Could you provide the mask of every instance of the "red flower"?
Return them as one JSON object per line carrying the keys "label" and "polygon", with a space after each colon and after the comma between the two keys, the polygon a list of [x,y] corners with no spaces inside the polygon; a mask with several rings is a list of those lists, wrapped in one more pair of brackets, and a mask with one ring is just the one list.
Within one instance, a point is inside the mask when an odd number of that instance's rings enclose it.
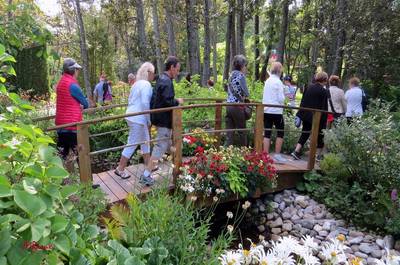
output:
{"label": "red flower", "polygon": [[204,148],[200,146],[198,146],[195,150],[196,155],[198,153],[199,154],[203,154],[204,152]]}

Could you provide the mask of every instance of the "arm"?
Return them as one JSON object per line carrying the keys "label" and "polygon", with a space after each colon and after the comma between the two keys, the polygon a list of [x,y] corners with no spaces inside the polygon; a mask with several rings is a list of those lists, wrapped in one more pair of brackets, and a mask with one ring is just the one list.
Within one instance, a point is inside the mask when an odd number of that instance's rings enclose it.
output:
{"label": "arm", "polygon": [[77,84],[71,84],[69,90],[70,88],[70,93],[73,98],[75,99],[82,105],[84,109],[87,109],[89,106],[88,100],[86,98],[83,94],[81,89],[80,88]]}
{"label": "arm", "polygon": [[284,88],[283,84],[279,84],[279,85],[277,84],[274,88],[275,92],[276,100],[279,104],[283,105],[284,104],[285,96],[284,92]]}
{"label": "arm", "polygon": [[162,82],[160,85],[159,89],[161,89],[161,95],[163,99],[164,103],[164,107],[171,107],[178,106],[179,104],[179,103],[175,98],[174,90],[173,88],[172,81],[168,82]]}
{"label": "arm", "polygon": [[248,98],[249,97],[249,93],[246,80],[245,75],[244,77],[244,74],[240,80],[241,90],[242,88],[244,98]]}

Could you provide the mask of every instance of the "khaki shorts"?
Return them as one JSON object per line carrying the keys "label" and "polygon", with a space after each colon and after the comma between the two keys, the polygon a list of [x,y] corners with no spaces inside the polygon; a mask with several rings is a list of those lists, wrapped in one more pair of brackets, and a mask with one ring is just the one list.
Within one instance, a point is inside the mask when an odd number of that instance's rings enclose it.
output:
{"label": "khaki shorts", "polygon": [[[171,143],[172,130],[168,128],[164,127],[157,127],[157,133],[156,140],[152,153],[152,157],[159,159],[170,149],[172,142]],[[167,138],[169,139],[164,139]]]}

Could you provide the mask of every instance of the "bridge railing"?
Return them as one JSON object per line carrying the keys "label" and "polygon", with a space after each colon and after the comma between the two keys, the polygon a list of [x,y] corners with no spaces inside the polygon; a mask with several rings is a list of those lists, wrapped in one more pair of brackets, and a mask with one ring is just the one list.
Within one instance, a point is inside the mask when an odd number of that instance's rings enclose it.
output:
{"label": "bridge railing", "polygon": [[[71,123],[47,128],[47,132],[74,126],[77,126],[77,135],[80,178],[82,182],[88,182],[92,181],[91,157],[102,153],[120,150],[126,147],[143,144],[145,142],[124,145],[93,151],[90,150],[90,140],[89,127],[95,124],[108,121],[123,119],[134,116],[172,111],[172,143],[173,149],[172,156],[174,184],[182,163],[182,156],[183,138],[193,133],[184,133],[183,122],[183,113],[192,109],[207,108],[213,108],[215,117],[214,122],[214,128],[205,132],[214,135],[217,141],[215,146],[221,146],[221,134],[231,131],[230,129],[222,129],[222,124],[223,108],[229,106],[249,106],[253,107],[253,112],[254,128],[238,129],[232,131],[237,131],[241,130],[254,132],[253,147],[255,151],[260,152],[263,150],[264,125],[264,107],[271,107],[295,110],[301,110],[313,112],[312,128],[310,132],[309,159],[308,157],[307,167],[308,171],[314,168],[321,114],[328,112],[314,109],[295,107],[280,105],[264,104],[256,102],[250,103],[230,103],[222,102],[222,99],[186,99],[194,101],[213,101],[217,103],[197,104],[180,106],[158,109],[149,110],[141,112],[108,116],[94,119],[84,120],[80,122]],[[157,140],[151,138],[150,142],[156,142]],[[163,140],[167,139],[158,139],[158,141]]]}

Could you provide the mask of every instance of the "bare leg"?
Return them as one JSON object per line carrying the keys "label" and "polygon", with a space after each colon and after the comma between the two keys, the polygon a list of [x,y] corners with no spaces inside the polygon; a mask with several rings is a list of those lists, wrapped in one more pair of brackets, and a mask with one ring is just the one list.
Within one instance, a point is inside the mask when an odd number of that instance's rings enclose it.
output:
{"label": "bare leg", "polygon": [[283,140],[285,139],[278,137],[276,138],[275,149],[275,153],[279,154],[280,153],[281,153],[282,146],[283,144]]}
{"label": "bare leg", "polygon": [[127,166],[129,160],[130,159],[122,155],[121,156],[117,169],[119,172],[123,171]]}
{"label": "bare leg", "polygon": [[264,148],[263,146],[263,148],[264,152],[269,153],[271,140],[269,138],[265,138],[264,136],[263,141]]}
{"label": "bare leg", "polygon": [[295,151],[299,153],[301,151],[302,147],[302,145],[298,143],[297,144],[295,150]]}

